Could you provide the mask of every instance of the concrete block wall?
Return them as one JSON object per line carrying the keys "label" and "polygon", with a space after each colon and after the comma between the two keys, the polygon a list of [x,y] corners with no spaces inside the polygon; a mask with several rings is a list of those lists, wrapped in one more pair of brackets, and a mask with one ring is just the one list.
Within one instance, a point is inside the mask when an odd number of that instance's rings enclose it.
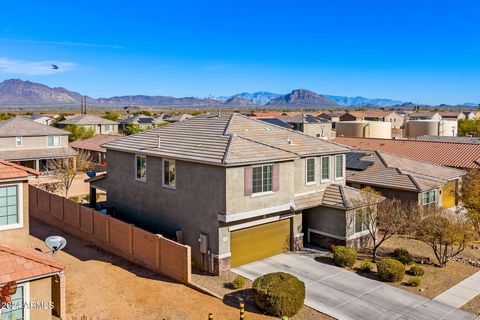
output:
{"label": "concrete block wall", "polygon": [[165,238],[160,235],[151,233],[117,219],[111,217],[54,194],[50,194],[33,186],[29,186],[30,195],[29,200],[30,216],[60,229],[81,239],[94,244],[101,248],[154,271],[181,282],[188,283],[191,279],[191,248],[187,246]]}

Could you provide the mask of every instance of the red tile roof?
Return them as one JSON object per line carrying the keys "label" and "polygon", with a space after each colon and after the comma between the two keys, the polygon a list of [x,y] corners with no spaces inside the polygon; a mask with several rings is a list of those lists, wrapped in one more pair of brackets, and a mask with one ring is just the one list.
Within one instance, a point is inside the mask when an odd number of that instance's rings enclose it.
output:
{"label": "red tile roof", "polygon": [[122,136],[99,134],[85,140],[78,140],[70,143],[69,146],[76,149],[80,149],[97,152],[106,152],[106,149],[102,147],[103,144],[122,138]]}
{"label": "red tile roof", "polygon": [[40,173],[37,171],[33,169],[29,168],[10,162],[4,160],[0,160],[0,180],[3,179],[27,178],[29,174],[38,176]]}
{"label": "red tile roof", "polygon": [[476,144],[427,141],[392,139],[362,138],[342,137],[336,137],[333,142],[345,145],[358,150],[383,151],[422,161],[429,162],[434,164],[466,169],[473,168],[480,169],[480,145]]}
{"label": "red tile roof", "polygon": [[12,281],[17,281],[62,271],[65,267],[46,255],[33,249],[9,244],[0,244],[0,285]]}

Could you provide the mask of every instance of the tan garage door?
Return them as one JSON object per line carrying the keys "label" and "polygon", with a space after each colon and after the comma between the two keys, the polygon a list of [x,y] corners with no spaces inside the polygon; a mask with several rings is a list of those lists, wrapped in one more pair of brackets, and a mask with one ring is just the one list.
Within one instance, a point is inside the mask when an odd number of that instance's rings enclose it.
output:
{"label": "tan garage door", "polygon": [[286,219],[274,222],[248,228],[231,232],[231,266],[234,267],[238,266],[285,252],[290,250],[290,219]]}

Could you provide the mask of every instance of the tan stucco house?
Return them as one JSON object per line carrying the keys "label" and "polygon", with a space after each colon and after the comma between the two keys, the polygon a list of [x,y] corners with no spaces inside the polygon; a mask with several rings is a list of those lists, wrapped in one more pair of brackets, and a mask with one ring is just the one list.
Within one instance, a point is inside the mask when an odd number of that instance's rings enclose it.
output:
{"label": "tan stucco house", "polygon": [[72,125],[80,127],[84,127],[84,128],[93,130],[97,134],[118,134],[118,122],[102,118],[94,115],[88,114],[82,114],[80,115],[74,116],[65,120],[59,122],[58,125],[59,128],[64,128],[67,126]]}
{"label": "tan stucco house", "polygon": [[230,268],[268,257],[282,252],[301,248],[305,242],[329,247],[333,243],[361,245],[368,236],[364,226],[355,221],[356,207],[351,205],[363,195],[359,190],[346,186],[345,154],[350,150],[346,147],[236,113],[204,114],[188,120],[126,137],[103,145],[107,149],[108,173],[89,180],[92,191],[98,189],[106,190],[109,207],[115,209],[117,217],[151,231],[171,237],[191,246],[192,263],[202,269],[218,274]]}

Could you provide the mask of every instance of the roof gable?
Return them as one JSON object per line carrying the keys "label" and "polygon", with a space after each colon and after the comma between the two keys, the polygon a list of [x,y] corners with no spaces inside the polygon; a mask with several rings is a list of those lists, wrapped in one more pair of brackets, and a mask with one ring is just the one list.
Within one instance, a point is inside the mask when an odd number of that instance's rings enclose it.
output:
{"label": "roof gable", "polygon": [[0,121],[0,137],[30,136],[38,136],[61,135],[68,135],[70,132],[63,130],[50,126],[44,125],[33,120],[28,118],[22,117],[15,117],[8,120]]}
{"label": "roof gable", "polygon": [[111,124],[113,125],[118,124],[117,122],[89,114],[84,114],[82,115],[78,115],[68,119],[59,122],[59,124],[66,125],[90,125],[107,124]]}

